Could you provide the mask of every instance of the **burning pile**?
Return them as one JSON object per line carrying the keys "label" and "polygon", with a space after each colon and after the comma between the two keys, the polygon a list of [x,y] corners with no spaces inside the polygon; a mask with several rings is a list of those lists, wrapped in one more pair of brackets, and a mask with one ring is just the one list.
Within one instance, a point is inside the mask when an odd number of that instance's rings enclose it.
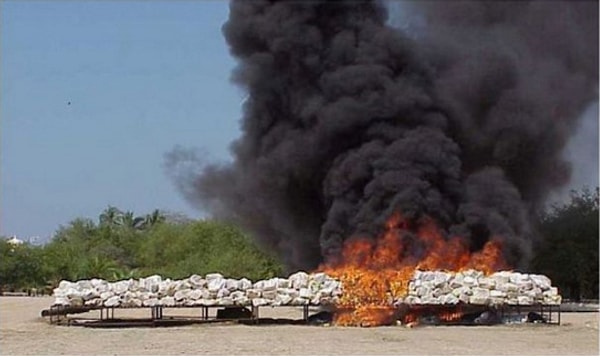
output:
{"label": "burning pile", "polygon": [[[560,304],[557,288],[551,288],[550,280],[544,276],[506,272],[491,273],[507,266],[502,258],[500,242],[496,240],[489,240],[480,252],[470,253],[467,245],[459,236],[445,240],[432,219],[424,219],[414,227],[399,214],[395,214],[387,221],[385,233],[378,240],[358,239],[348,241],[344,246],[342,262],[335,266],[323,266],[324,271],[342,282],[344,290],[339,302],[340,312],[336,314],[335,323],[339,325],[353,325],[370,326],[390,324],[396,319],[398,310],[394,306],[402,303],[413,304],[455,305],[460,302],[480,305],[545,303]],[[422,270],[436,271],[440,270],[455,271],[459,273],[437,272],[422,272]]]}

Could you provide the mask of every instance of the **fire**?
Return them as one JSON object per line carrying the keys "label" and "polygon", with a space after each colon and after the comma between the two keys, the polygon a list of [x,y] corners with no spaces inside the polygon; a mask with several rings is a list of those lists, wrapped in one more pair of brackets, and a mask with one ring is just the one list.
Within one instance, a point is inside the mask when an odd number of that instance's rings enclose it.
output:
{"label": "fire", "polygon": [[[506,267],[502,258],[500,242],[493,239],[486,243],[480,252],[470,253],[467,243],[459,237],[452,237],[446,240],[433,220],[427,217],[412,227],[400,214],[394,214],[387,221],[385,231],[379,239],[353,239],[345,242],[342,252],[342,262],[336,265],[325,265],[319,269],[342,281],[344,292],[339,301],[334,323],[343,326],[366,326],[387,325],[395,321],[398,309],[393,306],[394,300],[406,296],[409,282],[415,270],[440,270],[459,271],[467,269],[475,269],[490,273]],[[458,317],[456,313],[441,317],[453,319]]]}

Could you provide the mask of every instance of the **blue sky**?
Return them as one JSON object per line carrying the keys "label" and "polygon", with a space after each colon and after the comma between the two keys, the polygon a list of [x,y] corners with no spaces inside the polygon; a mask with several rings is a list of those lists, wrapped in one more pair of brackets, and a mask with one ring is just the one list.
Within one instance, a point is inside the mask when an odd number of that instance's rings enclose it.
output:
{"label": "blue sky", "polygon": [[[239,134],[238,124],[244,93],[228,80],[235,63],[229,53],[220,29],[228,15],[228,3],[223,1],[10,1],[0,1],[1,57],[0,62],[0,234],[6,236],[15,234],[22,238],[38,236],[45,241],[56,229],[77,217],[96,218],[109,204],[144,215],[156,208],[193,217],[202,217],[180,195],[164,170],[164,155],[177,146],[202,149],[212,161],[229,159],[228,146]],[[580,130],[564,154],[574,160],[573,187],[598,185],[598,102],[586,111]]]}
{"label": "blue sky", "polygon": [[204,149],[212,160],[228,160],[228,144],[239,135],[238,123],[243,93],[228,80],[234,63],[221,32],[221,27],[228,15],[228,3],[224,1],[179,1],[175,2],[141,1],[124,2],[118,1],[1,1],[1,57],[0,140],[1,144],[0,195],[0,234],[8,235],[48,237],[61,225],[77,217],[96,218],[103,209],[112,205],[141,214],[157,208],[194,217],[200,216],[180,196],[164,170],[163,155],[177,145]]}

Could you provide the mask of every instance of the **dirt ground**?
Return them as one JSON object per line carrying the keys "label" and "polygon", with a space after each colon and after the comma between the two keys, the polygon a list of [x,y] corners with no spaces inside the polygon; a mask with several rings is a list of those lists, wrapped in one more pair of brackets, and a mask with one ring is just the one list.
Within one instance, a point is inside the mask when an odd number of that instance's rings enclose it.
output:
{"label": "dirt ground", "polygon": [[[357,328],[293,325],[269,325],[205,324],[180,327],[150,328],[99,329],[50,325],[46,320],[40,317],[41,310],[49,307],[53,299],[49,297],[0,297],[0,353],[9,355],[32,354],[71,354],[75,355],[94,354],[132,355],[159,354],[245,354],[260,355],[307,354],[348,355],[352,354],[463,355],[599,355],[599,313],[563,313],[561,326],[536,324],[488,326],[432,326],[412,328],[397,326],[370,328]],[[302,309],[290,308],[266,308],[261,308],[261,317],[302,318]],[[148,309],[133,311],[116,310],[115,317],[124,317],[126,312],[149,314]],[[175,315],[182,315],[180,311],[170,310]]]}

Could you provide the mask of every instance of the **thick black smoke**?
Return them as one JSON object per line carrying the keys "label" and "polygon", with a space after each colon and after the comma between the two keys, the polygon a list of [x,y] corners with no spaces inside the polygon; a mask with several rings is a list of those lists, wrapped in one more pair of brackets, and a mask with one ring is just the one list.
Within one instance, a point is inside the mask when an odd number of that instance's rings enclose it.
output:
{"label": "thick black smoke", "polygon": [[420,20],[415,33],[406,34],[387,25],[387,10],[379,1],[346,1],[233,1],[223,32],[233,55],[240,61],[233,79],[249,93],[242,120],[242,135],[233,145],[234,163],[206,166],[198,176],[179,176],[189,198],[219,217],[233,220],[251,231],[257,239],[281,255],[290,269],[312,268],[324,260],[336,260],[344,240],[357,235],[375,237],[389,215],[398,210],[415,222],[426,215],[435,218],[448,234],[460,234],[470,240],[472,249],[478,249],[494,235],[503,239],[508,261],[517,267],[524,267],[531,252],[532,231],[530,216],[550,192],[568,181],[571,168],[559,156],[586,105],[597,99],[598,71],[598,2],[489,2],[427,1],[411,2],[401,8]]}

